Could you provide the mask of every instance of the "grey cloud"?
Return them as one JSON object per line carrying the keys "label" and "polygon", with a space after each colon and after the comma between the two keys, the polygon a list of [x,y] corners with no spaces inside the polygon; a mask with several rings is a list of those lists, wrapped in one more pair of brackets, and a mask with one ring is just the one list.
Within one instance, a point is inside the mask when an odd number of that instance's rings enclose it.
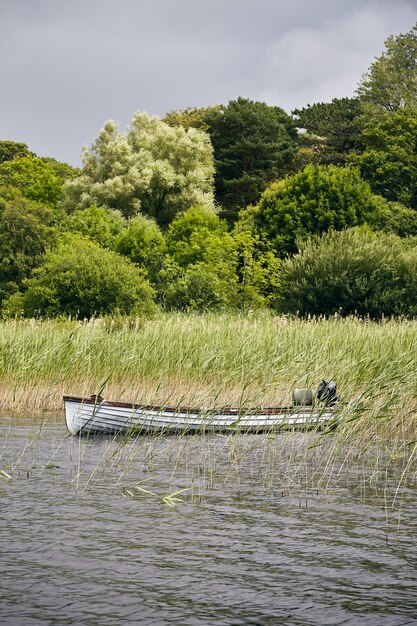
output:
{"label": "grey cloud", "polygon": [[114,118],[126,127],[137,109],[161,116],[170,109],[224,103],[240,95],[267,101],[287,109],[343,95],[350,95],[373,57],[381,53],[385,39],[389,34],[409,30],[417,20],[417,9],[414,0],[305,0],[155,0],[72,0],[3,0],[0,4],[0,31],[2,95],[0,102],[0,137],[24,141],[36,152],[78,164],[82,144],[91,142],[107,118]]}

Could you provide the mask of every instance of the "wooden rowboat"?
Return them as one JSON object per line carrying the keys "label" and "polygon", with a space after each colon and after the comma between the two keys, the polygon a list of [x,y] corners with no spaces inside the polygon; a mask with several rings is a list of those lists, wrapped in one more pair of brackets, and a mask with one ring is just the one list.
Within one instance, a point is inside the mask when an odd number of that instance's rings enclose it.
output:
{"label": "wooden rowboat", "polygon": [[332,407],[325,405],[297,406],[255,409],[243,411],[237,408],[203,409],[184,407],[156,406],[107,401],[98,396],[82,397],[65,395],[64,399],[66,422],[69,432],[74,435],[88,433],[142,432],[151,434],[156,432],[173,433],[228,432],[232,431],[245,432],[260,432],[284,429],[318,429],[334,418]]}

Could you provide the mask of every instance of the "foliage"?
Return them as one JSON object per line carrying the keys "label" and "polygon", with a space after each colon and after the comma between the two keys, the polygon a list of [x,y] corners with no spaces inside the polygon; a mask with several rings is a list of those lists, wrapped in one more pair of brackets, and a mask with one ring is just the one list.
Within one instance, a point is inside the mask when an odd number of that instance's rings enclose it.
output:
{"label": "foliage", "polygon": [[1,267],[0,290],[0,303],[3,298],[17,289],[23,279],[29,276],[32,269],[41,263],[47,249],[53,244],[56,237],[56,233],[52,225],[53,219],[52,209],[29,200],[21,195],[18,190],[11,188],[0,188],[0,263]]}
{"label": "foliage", "polygon": [[227,224],[216,215],[199,207],[193,207],[176,218],[170,225],[166,235],[167,251],[176,262],[183,267],[199,261],[205,261],[210,263],[227,262],[232,245],[231,235],[227,232]]}
{"label": "foliage", "polygon": [[371,65],[368,71],[363,77],[357,91],[362,101],[376,107],[390,111],[396,111],[404,107],[417,107],[417,24],[408,33],[388,37],[385,43],[385,50]]}
{"label": "foliage", "polygon": [[378,230],[395,234],[401,237],[417,236],[417,211],[401,204],[397,202],[390,202],[380,196],[375,195],[373,199],[373,204],[374,208],[372,213],[368,217],[368,224],[370,224],[373,230]]}
{"label": "foliage", "polygon": [[274,183],[265,191],[259,203],[257,220],[260,229],[270,241],[280,256],[296,252],[297,248],[296,239],[312,234],[316,234],[332,229],[341,230],[345,228],[362,224],[372,215],[374,198],[369,185],[361,179],[358,171],[352,168],[342,168],[331,165],[327,166],[317,166],[309,165],[301,172],[285,180]]}
{"label": "foliage", "polygon": [[84,318],[100,315],[121,313],[126,314],[150,314],[155,310],[153,290],[138,268],[114,252],[100,248],[97,244],[77,236],[67,236],[66,240],[60,243],[56,250],[48,252],[43,265],[33,271],[32,277],[26,280],[24,284],[25,291],[11,296],[4,302],[3,311],[9,314],[18,314],[22,312],[26,316],[44,315],[53,316],[64,314]]}
{"label": "foliage", "polygon": [[278,294],[280,310],[291,313],[326,315],[337,313],[343,315],[356,314],[378,318],[382,316],[412,316],[417,314],[417,242],[413,240],[403,240],[394,235],[378,233],[374,233],[366,229],[349,229],[341,232],[332,231],[303,242],[299,253],[283,262],[281,270],[281,281]]}
{"label": "foliage", "polygon": [[222,308],[233,305],[236,294],[236,282],[234,242],[225,222],[212,213],[199,207],[193,207],[176,218],[170,225],[166,235],[167,256],[159,277],[160,298],[166,307],[200,311],[209,308]]}
{"label": "foliage", "polygon": [[66,231],[74,233],[78,233],[104,247],[114,248],[116,239],[124,229],[126,224],[124,219],[119,211],[117,211],[101,207],[92,206],[85,209],[77,210],[63,220],[61,227]]}
{"label": "foliage", "polygon": [[221,105],[213,105],[215,106],[203,107],[190,107],[183,110],[174,110],[167,113],[163,119],[163,121],[171,126],[181,126],[187,130],[190,128],[196,128],[207,132],[209,129],[208,125],[206,121],[206,117],[209,113],[221,110]]}
{"label": "foliage", "polygon": [[23,195],[29,199],[43,204],[52,207],[56,206],[61,194],[63,181],[57,174],[54,167],[44,160],[40,158],[30,156],[16,157],[12,160],[10,160],[0,163],[0,185],[6,185],[14,187],[20,190]]}
{"label": "foliage", "polygon": [[361,146],[360,132],[363,125],[363,111],[360,101],[356,98],[334,98],[331,103],[318,103],[292,111],[296,118],[297,127],[307,130],[307,136],[301,135],[301,141],[308,146],[313,146],[312,159],[315,163],[328,164],[345,164],[348,156],[358,151]]}
{"label": "foliage", "polygon": [[258,201],[261,194],[269,182],[282,176],[287,170],[297,151],[297,133],[294,122],[281,108],[242,98],[238,98],[217,110],[209,112],[205,117],[214,151],[216,170],[215,183],[216,199],[225,210],[225,214],[231,219],[235,219],[239,209]]}
{"label": "foliage", "polygon": [[115,250],[120,254],[128,258],[139,267],[146,272],[152,283],[156,283],[158,274],[162,266],[165,252],[165,243],[163,235],[156,222],[149,218],[139,215],[128,222],[127,227],[120,232],[115,242]]}
{"label": "foliage", "polygon": [[236,261],[236,268],[238,279],[238,287],[237,306],[243,310],[265,307],[273,303],[279,282],[279,276],[280,260],[270,248],[268,242],[258,231],[256,225],[257,211],[255,207],[248,207],[239,213],[239,218],[235,224],[232,233],[235,245]]}
{"label": "foliage", "polygon": [[417,205],[417,107],[398,110],[393,113],[387,113],[368,119],[362,135],[366,149],[356,160],[362,175],[370,184],[374,192],[380,194],[390,200],[400,202],[415,209]]}
{"label": "foliage", "polygon": [[159,274],[159,300],[166,310],[177,310],[190,312],[195,311],[201,312],[214,309],[220,310],[230,308],[234,305],[234,297],[236,289],[236,280],[234,274],[229,265],[212,266],[209,262],[198,261],[185,267],[179,265],[168,256]]}
{"label": "foliage", "polygon": [[4,141],[0,141],[0,164],[6,161],[10,161],[17,157],[36,156],[30,152],[28,146],[24,143],[17,142],[6,140],[2,140]]}
{"label": "foliage", "polygon": [[74,179],[76,176],[80,175],[81,171],[79,168],[72,167],[72,166],[64,162],[57,161],[56,159],[49,157],[42,157],[41,160],[52,168],[58,178],[63,182]]}
{"label": "foliage", "polygon": [[157,118],[150,117],[144,113],[136,113],[127,134],[119,133],[117,125],[111,121],[107,121],[90,149],[85,150],[83,156],[83,170],[81,175],[66,185],[64,190],[63,205],[68,212],[95,204],[118,210],[127,218],[135,216],[139,211],[155,219],[161,225],[167,225],[178,212],[197,204],[213,209],[213,197],[212,193],[213,171],[212,149],[208,135],[191,127],[188,131],[179,126],[173,128]]}

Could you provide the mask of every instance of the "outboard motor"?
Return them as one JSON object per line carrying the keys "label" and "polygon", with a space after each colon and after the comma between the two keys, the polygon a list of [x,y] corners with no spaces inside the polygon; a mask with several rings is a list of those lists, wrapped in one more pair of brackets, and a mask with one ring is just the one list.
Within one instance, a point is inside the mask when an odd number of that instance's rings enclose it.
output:
{"label": "outboard motor", "polygon": [[335,381],[327,381],[323,380],[320,384],[316,395],[317,399],[321,402],[323,402],[327,405],[332,405],[336,403],[339,399],[336,393],[337,386]]}

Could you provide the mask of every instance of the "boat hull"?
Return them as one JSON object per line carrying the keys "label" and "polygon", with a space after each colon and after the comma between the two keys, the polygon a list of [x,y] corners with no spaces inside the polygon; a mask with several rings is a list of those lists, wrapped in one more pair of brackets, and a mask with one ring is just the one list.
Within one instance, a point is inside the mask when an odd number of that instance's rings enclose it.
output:
{"label": "boat hull", "polygon": [[70,396],[64,396],[66,424],[70,434],[131,432],[156,433],[187,433],[241,431],[239,432],[260,432],[287,429],[318,429],[334,418],[333,412],[325,408],[305,407],[274,408],[241,412],[236,409],[202,410],[180,407],[156,407],[124,403],[110,402],[101,399]]}

